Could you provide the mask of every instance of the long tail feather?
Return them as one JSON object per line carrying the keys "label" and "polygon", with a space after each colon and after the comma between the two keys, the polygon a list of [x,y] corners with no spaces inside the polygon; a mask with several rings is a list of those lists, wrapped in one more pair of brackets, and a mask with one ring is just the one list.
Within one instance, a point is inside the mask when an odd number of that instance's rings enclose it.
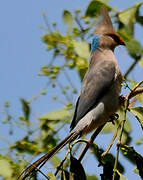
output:
{"label": "long tail feather", "polygon": [[70,135],[68,136],[56,146],[47,153],[44,155],[39,159],[32,164],[24,170],[18,178],[18,180],[23,180],[27,177],[32,175],[35,171],[37,171],[36,169],[38,168],[39,169],[54,155],[61,149],[69,142],[74,138],[75,138],[77,134],[75,133],[70,133]]}

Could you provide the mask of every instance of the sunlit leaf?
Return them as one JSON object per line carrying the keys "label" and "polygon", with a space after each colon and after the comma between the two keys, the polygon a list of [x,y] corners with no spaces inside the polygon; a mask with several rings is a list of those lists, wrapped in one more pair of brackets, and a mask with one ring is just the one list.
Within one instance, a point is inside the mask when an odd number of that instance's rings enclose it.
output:
{"label": "sunlit leaf", "polygon": [[143,66],[143,59],[142,57],[139,61],[139,64],[142,68]]}
{"label": "sunlit leaf", "polygon": [[130,108],[130,112],[132,112],[137,118],[140,123],[140,124],[143,130],[143,107],[133,107],[135,108]]}
{"label": "sunlit leaf", "polygon": [[1,166],[0,171],[0,176],[2,176],[6,179],[8,179],[12,177],[12,171],[9,161],[8,161],[5,159],[0,159],[0,168]]}
{"label": "sunlit leaf", "polygon": [[72,27],[72,24],[74,19],[72,15],[69,10],[64,10],[63,15],[63,20],[65,24],[68,24],[68,27],[67,32],[69,33]]}
{"label": "sunlit leaf", "polygon": [[70,115],[68,111],[64,109],[59,109],[51,112],[49,112],[45,114],[40,117],[40,120],[52,120],[53,122],[53,120],[57,121],[58,120],[62,120],[62,121],[68,118],[70,118]]}
{"label": "sunlit leaf", "polygon": [[141,139],[137,139],[136,142],[137,145],[141,145],[143,142],[143,138],[139,138]]}
{"label": "sunlit leaf", "polygon": [[135,17],[137,9],[136,7],[132,7],[127,9],[126,9],[123,11],[119,12],[118,16],[120,21],[124,24],[127,25],[132,25],[133,23],[134,21],[135,23]]}
{"label": "sunlit leaf", "polygon": [[47,175],[47,179],[51,178],[49,179],[51,180],[57,180],[56,176],[51,172],[48,172]]}
{"label": "sunlit leaf", "polygon": [[78,41],[74,40],[73,42],[76,53],[81,57],[85,58],[89,58],[90,54],[89,44],[87,42],[83,41]]}
{"label": "sunlit leaf", "polygon": [[106,123],[106,124],[103,129],[102,132],[103,133],[110,133],[114,131],[112,130],[116,127],[110,122]]}
{"label": "sunlit leaf", "polygon": [[140,94],[136,96],[136,97],[143,106],[143,93]]}
{"label": "sunlit leaf", "polygon": [[64,23],[69,24],[69,25],[73,23],[73,17],[70,11],[68,10],[64,10],[63,15],[63,19]]}
{"label": "sunlit leaf", "polygon": [[59,165],[61,161],[60,160],[57,156],[53,156],[50,160],[50,161],[55,168],[59,166],[57,165]]}
{"label": "sunlit leaf", "polygon": [[126,177],[121,174],[120,175],[119,174],[120,178],[119,180],[128,180]]}
{"label": "sunlit leaf", "polygon": [[99,179],[95,176],[97,175],[87,175],[87,180],[97,180]]}
{"label": "sunlit leaf", "polygon": [[132,30],[133,28],[133,24],[136,20],[136,16],[139,8],[142,4],[143,2],[138,2],[140,3],[137,3],[133,6],[127,9],[125,9],[125,10],[118,13],[119,20],[125,25],[129,26]]}

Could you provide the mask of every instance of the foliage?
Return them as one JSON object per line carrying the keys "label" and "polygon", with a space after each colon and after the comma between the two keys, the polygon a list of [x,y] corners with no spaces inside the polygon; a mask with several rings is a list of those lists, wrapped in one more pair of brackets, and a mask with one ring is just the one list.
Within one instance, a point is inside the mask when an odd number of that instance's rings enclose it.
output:
{"label": "foliage", "polygon": [[[9,111],[11,106],[9,102],[5,102],[5,112],[6,118],[1,122],[5,124],[10,124],[10,134],[14,135],[13,129],[17,127],[23,129],[25,133],[23,137],[19,137],[19,140],[10,144],[7,152],[3,154],[1,151],[0,160],[0,176],[8,180],[16,179],[26,164],[30,163],[32,155],[41,155],[41,153],[45,153],[55,146],[61,138],[60,133],[69,122],[72,116],[76,97],[78,91],[74,84],[74,78],[70,77],[69,72],[73,72],[82,80],[88,67],[88,60],[90,56],[90,39],[94,36],[93,29],[98,13],[104,3],[112,13],[118,28],[118,32],[122,37],[125,40],[129,56],[131,56],[134,62],[126,71],[125,76],[124,88],[129,92],[132,91],[133,87],[137,84],[134,79],[130,79],[128,76],[131,71],[134,71],[135,66],[138,62],[142,67],[142,62],[143,48],[140,41],[135,38],[135,22],[143,26],[143,17],[140,13],[140,8],[143,2],[137,3],[127,9],[119,12],[107,5],[108,1],[102,0],[103,1],[93,0],[89,2],[89,3],[84,13],[78,8],[73,14],[68,10],[64,10],[62,16],[63,22],[66,26],[66,33],[62,33],[58,30],[57,23],[53,23],[52,28],[48,25],[46,34],[42,38],[43,43],[45,43],[47,52],[52,52],[53,56],[52,60],[49,61],[49,64],[42,66],[39,73],[40,76],[46,76],[48,80],[48,86],[44,87],[42,91],[36,96],[29,100],[21,99],[23,115],[19,115],[19,118],[15,120]],[[143,178],[143,170],[141,164],[143,164],[143,159],[142,155],[136,152],[133,148],[128,145],[134,144],[134,139],[131,135],[132,126],[130,114],[127,114],[126,122],[123,131],[123,135],[121,149],[122,154],[128,161],[137,166],[137,169],[141,178]],[[62,101],[64,104],[60,109],[56,109],[52,112],[48,112],[33,121],[31,117],[32,116],[31,109],[33,101],[40,97],[40,95],[48,95],[48,88],[57,89],[58,95],[53,94],[53,100],[55,103],[59,102],[62,94]],[[99,174],[88,175],[84,169],[84,163],[83,165],[72,155],[70,160],[67,157],[67,163],[62,166],[62,171],[59,172],[59,176],[64,180],[69,179],[89,179],[95,180],[99,179]],[[94,145],[91,146],[91,150],[100,165],[103,169],[103,173],[100,175],[101,179],[111,179],[113,175],[115,156],[116,155],[109,153],[104,157],[102,157],[102,153],[106,150]],[[139,89],[141,93],[135,94],[129,102],[128,110],[133,114],[134,120],[138,120],[143,129],[143,96],[142,85]],[[102,131],[102,133],[117,133],[118,137],[121,127],[121,122],[124,118],[124,113],[125,109],[122,107],[117,113],[119,116],[114,124],[109,121]],[[121,174],[126,171],[127,167],[119,160],[118,164],[117,179],[127,179]],[[55,158],[50,161],[53,167],[56,169],[62,159],[55,155]],[[51,171],[46,174],[52,180],[58,179]],[[79,145],[72,151],[77,151],[82,147]],[[60,80],[63,76],[68,84]],[[40,179],[40,177],[35,176],[34,179]],[[29,162],[24,162],[25,158]],[[140,129],[140,133],[142,133],[142,129]],[[139,144],[143,144],[141,140]],[[42,15],[46,18],[45,14]]]}

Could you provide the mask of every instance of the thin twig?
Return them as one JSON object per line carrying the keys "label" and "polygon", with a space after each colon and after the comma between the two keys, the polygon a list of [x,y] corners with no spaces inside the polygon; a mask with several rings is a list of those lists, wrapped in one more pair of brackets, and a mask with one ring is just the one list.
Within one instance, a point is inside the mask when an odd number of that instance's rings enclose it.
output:
{"label": "thin twig", "polygon": [[77,139],[79,140],[75,140],[72,144],[73,145],[69,145],[69,147],[64,158],[61,162],[59,166],[58,165],[57,169],[55,173],[55,177],[58,173],[60,169],[61,171],[61,168],[63,165],[68,156],[68,155],[71,151],[74,145],[78,143],[79,142],[83,142],[87,144],[88,144],[88,141],[84,139]]}
{"label": "thin twig", "polygon": [[[120,147],[119,144],[117,147],[117,151],[115,161],[113,172],[113,179],[111,180],[115,180],[116,173],[117,167],[119,156],[119,151]],[[126,109],[125,111],[124,115],[125,113],[123,123],[121,128],[121,132],[119,138],[119,142],[121,142],[123,132],[124,128],[124,126],[126,119]]]}
{"label": "thin twig", "polygon": [[56,176],[63,165],[68,156],[68,155],[70,152],[70,148],[69,148],[66,153],[65,157],[64,158],[61,162],[59,166],[58,165],[57,169],[55,173],[55,177]]}
{"label": "thin twig", "polygon": [[119,129],[121,124],[123,121],[124,120],[121,120],[118,125],[117,128],[117,129],[112,138],[112,139],[105,152],[103,152],[101,156],[103,157],[104,156],[108,153],[111,148],[113,144],[115,139],[116,139],[118,132]]}
{"label": "thin twig", "polygon": [[126,78],[132,70],[136,65],[138,63],[139,59],[137,60],[135,60],[130,66],[124,75],[125,80]]}
{"label": "thin twig", "polygon": [[72,88],[76,93],[77,91],[77,90],[74,85],[66,70],[64,69],[63,68],[63,72],[65,76],[69,82]]}
{"label": "thin twig", "polygon": [[143,88],[139,88],[137,89],[131,93],[129,98],[131,99],[132,98],[139,94],[143,93]]}
{"label": "thin twig", "polygon": [[45,23],[48,28],[48,31],[51,32],[52,32],[50,26],[48,22],[48,20],[45,12],[43,12],[42,15]]}
{"label": "thin twig", "polygon": [[94,141],[97,136],[101,131],[103,128],[105,124],[103,124],[103,125],[97,128],[91,137],[86,145],[83,149],[83,150],[80,155],[78,160],[81,161],[86,153],[90,146]]}
{"label": "thin twig", "polygon": [[[61,82],[57,79],[57,83],[63,94],[63,92],[64,88]],[[68,102],[72,102],[72,99],[67,95],[69,94],[65,93],[64,94],[65,97]]]}
{"label": "thin twig", "polygon": [[39,171],[39,173],[41,173],[45,178],[49,180],[49,177],[44,174],[40,169],[36,167],[35,170]]}
{"label": "thin twig", "polygon": [[81,38],[83,41],[84,37],[84,31],[85,33],[84,29],[81,24],[79,19],[78,18],[77,14],[75,17],[75,20],[79,27],[81,32]]}

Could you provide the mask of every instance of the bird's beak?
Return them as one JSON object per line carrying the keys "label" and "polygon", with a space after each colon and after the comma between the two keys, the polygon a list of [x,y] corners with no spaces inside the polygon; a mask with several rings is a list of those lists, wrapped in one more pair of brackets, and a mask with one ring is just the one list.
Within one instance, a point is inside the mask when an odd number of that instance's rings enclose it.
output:
{"label": "bird's beak", "polygon": [[121,44],[120,45],[126,46],[125,42],[123,41],[119,43]]}
{"label": "bird's beak", "polygon": [[118,44],[125,46],[126,46],[126,45],[123,39],[119,36],[120,43]]}

